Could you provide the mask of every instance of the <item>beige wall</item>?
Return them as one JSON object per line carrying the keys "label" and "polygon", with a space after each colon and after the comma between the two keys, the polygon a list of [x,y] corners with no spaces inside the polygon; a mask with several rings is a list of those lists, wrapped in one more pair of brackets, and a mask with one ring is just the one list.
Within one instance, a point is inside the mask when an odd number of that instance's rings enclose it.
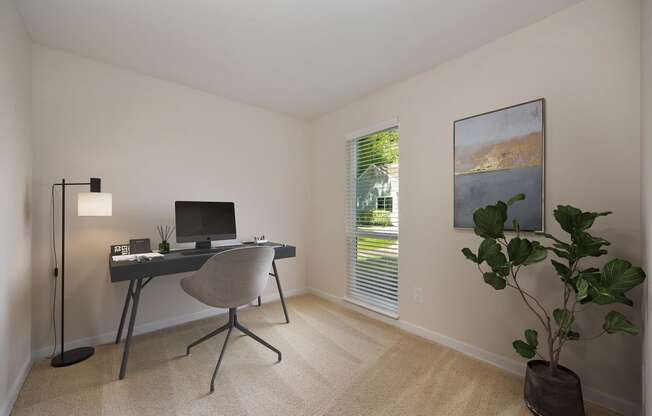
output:
{"label": "beige wall", "polygon": [[31,155],[29,135],[30,42],[11,0],[0,0],[0,187],[4,196],[0,200],[0,288],[0,375],[0,415],[8,415],[30,363],[31,313],[30,301],[31,209]]}
{"label": "beige wall", "polygon": [[[642,0],[641,27],[642,41],[641,45],[642,71],[641,105],[642,149],[641,153],[642,185],[643,260],[649,273],[652,262],[652,247],[650,240],[652,233],[652,218],[649,213],[652,208],[652,170],[649,165],[652,161],[652,29],[652,2],[648,0]],[[647,279],[645,316],[646,326],[644,350],[645,363],[644,370],[644,388],[643,399],[647,413],[652,413],[651,405],[652,401],[652,333],[650,329],[650,322],[652,322],[652,309],[649,294],[652,289],[652,279]]]}
{"label": "beige wall", "polygon": [[[102,177],[104,191],[113,193],[113,216],[109,218],[76,217],[76,189],[69,193],[66,293],[67,341],[90,337],[89,342],[106,342],[115,334],[127,285],[110,283],[107,265],[109,244],[125,242],[131,238],[148,237],[157,245],[155,225],[174,223],[173,204],[175,200],[235,201],[239,239],[264,234],[272,239],[295,244],[298,248],[298,258],[278,263],[287,293],[306,288],[305,265],[304,221],[307,210],[305,173],[309,170],[306,160],[307,144],[303,122],[253,107],[48,48],[35,46],[33,57],[33,117],[35,160],[34,181],[34,222],[33,345],[37,353],[50,344],[48,304],[50,296],[52,259],[50,245],[50,185],[62,177],[83,182],[92,176]],[[181,292],[178,275],[155,279],[144,291],[137,326],[147,330],[183,318],[196,318],[201,311],[210,310]],[[270,283],[266,293],[274,296],[277,290]]]}
{"label": "beige wall", "polygon": [[[420,75],[387,88],[317,120],[313,125],[311,158],[312,176],[310,213],[312,237],[309,242],[309,287],[336,296],[345,295],[345,139],[349,133],[398,116],[400,124],[401,177],[400,248],[400,320],[508,359],[518,360],[510,344],[536,322],[514,292],[497,292],[482,282],[477,270],[460,255],[460,248],[480,243],[472,232],[453,230],[453,218],[453,151],[452,124],[455,119],[545,96],[547,116],[546,161],[546,218],[548,232],[560,233],[551,213],[556,204],[570,203],[588,210],[613,210],[615,214],[597,223],[595,232],[613,241],[612,255],[623,256],[637,263],[640,259],[640,15],[640,0],[589,0],[540,22],[496,41]],[[562,362],[582,375],[585,386],[636,404],[640,399],[641,338],[614,336],[570,346],[562,356]],[[557,278],[549,265],[527,272],[526,286],[552,307],[560,294]],[[607,308],[596,308],[579,321],[579,330],[588,335],[598,332]],[[414,288],[423,288],[424,303],[415,303],[412,297]],[[626,311],[639,324],[640,311]],[[615,403],[625,408],[632,403]]]}

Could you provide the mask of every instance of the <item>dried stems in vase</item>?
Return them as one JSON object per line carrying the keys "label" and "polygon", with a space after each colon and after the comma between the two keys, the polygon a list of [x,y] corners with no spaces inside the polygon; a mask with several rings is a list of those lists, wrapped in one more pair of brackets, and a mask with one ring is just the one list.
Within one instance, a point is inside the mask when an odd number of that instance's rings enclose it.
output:
{"label": "dried stems in vase", "polygon": [[162,242],[168,242],[168,241],[172,234],[175,228],[174,226],[164,226],[160,225],[156,227],[159,234],[159,236]]}

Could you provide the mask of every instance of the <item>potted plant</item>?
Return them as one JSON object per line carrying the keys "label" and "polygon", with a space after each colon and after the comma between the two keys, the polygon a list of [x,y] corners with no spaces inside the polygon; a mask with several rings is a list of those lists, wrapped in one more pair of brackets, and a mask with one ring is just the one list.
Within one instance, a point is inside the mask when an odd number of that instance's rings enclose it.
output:
{"label": "potted plant", "polygon": [[[522,237],[518,221],[513,221],[514,233],[506,234],[504,227],[507,220],[509,207],[526,197],[520,193],[507,202],[499,201],[474,212],[475,234],[483,239],[476,253],[465,247],[462,252],[466,258],[476,264],[485,282],[496,290],[511,289],[515,290],[543,328],[544,339],[540,342],[538,332],[533,329],[525,329],[524,339],[514,340],[513,346],[517,353],[526,359],[540,358],[528,361],[524,390],[525,403],[534,414],[545,416],[559,415],[584,416],[584,410],[580,379],[574,372],[560,365],[561,352],[567,343],[594,339],[606,334],[622,333],[631,335],[638,334],[638,329],[622,313],[612,310],[606,314],[601,330],[596,334],[579,334],[573,325],[579,313],[594,305],[624,304],[632,307],[633,303],[625,294],[645,280],[645,272],[624,259],[609,260],[601,269],[581,266],[582,261],[591,257],[599,257],[608,253],[605,247],[611,245],[607,240],[591,235],[588,231],[598,217],[609,216],[610,212],[585,212],[569,205],[558,206],[554,211],[554,217],[568,237],[566,241],[547,233],[535,233],[550,244]],[[551,311],[533,294],[524,289],[519,280],[524,269],[531,265],[544,261],[550,253],[557,258],[549,260],[561,281],[561,303]]]}

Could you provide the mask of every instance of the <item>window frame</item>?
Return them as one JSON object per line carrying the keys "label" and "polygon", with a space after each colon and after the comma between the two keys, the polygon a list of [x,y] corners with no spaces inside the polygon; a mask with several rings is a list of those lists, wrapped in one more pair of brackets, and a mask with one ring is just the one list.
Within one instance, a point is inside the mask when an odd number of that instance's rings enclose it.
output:
{"label": "window frame", "polygon": [[[393,212],[393,199],[395,199],[391,196],[386,196],[382,197],[377,197],[376,200],[376,209],[379,210],[387,212]],[[380,200],[383,200],[383,208],[380,208],[379,205]],[[388,211],[387,207],[388,205],[387,203],[389,200],[389,205],[390,209]]]}
{"label": "window frame", "polygon": [[[397,257],[396,267],[397,285],[396,294],[397,298],[396,307],[396,311],[388,310],[368,304],[360,300],[353,298],[349,295],[349,287],[351,279],[350,260],[351,249],[350,246],[350,240],[352,237],[349,222],[351,218],[355,218],[356,212],[355,204],[351,205],[351,197],[350,190],[355,188],[356,176],[352,175],[350,169],[355,169],[351,159],[353,154],[350,150],[350,146],[354,145],[354,141],[379,132],[395,128],[399,131],[399,144],[400,142],[400,124],[398,118],[393,118],[353,132],[345,136],[345,157],[347,161],[346,165],[347,169],[345,176],[346,183],[345,190],[346,219],[345,224],[346,253],[345,253],[347,273],[346,276],[346,293],[342,300],[357,306],[371,311],[392,319],[399,320],[400,296],[400,251],[397,247]],[[396,233],[390,233],[355,231],[356,238],[365,237],[399,241],[400,227],[400,207],[399,210],[399,219]],[[392,199],[392,211],[385,212],[393,212],[394,204],[399,202],[399,193],[397,192],[395,202],[394,197],[384,197]],[[354,191],[353,198],[357,195]]]}

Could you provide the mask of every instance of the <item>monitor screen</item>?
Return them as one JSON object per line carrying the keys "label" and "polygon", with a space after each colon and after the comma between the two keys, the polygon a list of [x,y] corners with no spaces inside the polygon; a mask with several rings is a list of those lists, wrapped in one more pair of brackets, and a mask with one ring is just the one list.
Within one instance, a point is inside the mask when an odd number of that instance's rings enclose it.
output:
{"label": "monitor screen", "polygon": [[234,202],[209,202],[187,201],[175,201],[175,213],[177,242],[194,242],[203,241],[236,239],[236,227]]}

